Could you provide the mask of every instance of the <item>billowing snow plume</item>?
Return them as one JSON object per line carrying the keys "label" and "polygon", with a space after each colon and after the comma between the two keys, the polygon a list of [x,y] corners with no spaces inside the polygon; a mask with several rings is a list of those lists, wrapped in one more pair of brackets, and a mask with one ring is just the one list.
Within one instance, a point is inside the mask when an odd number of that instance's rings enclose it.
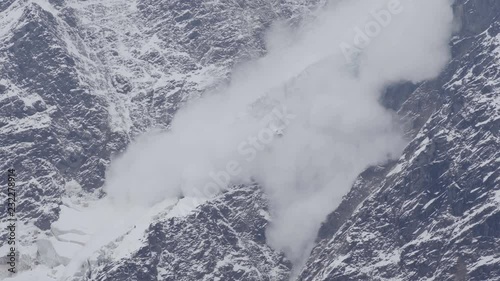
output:
{"label": "billowing snow plume", "polygon": [[150,206],[167,198],[186,197],[208,197],[221,190],[227,185],[255,181],[263,186],[270,199],[272,219],[267,232],[268,243],[282,251],[297,265],[307,256],[320,224],[327,214],[336,208],[360,172],[368,166],[386,161],[399,154],[404,144],[390,113],[377,103],[381,91],[389,84],[404,80],[419,81],[436,77],[449,58],[448,43],[452,28],[452,13],[450,0],[354,0],[349,1],[334,1],[320,12],[314,22],[306,24],[298,30],[289,30],[282,24],[276,24],[268,33],[269,53],[261,59],[247,63],[235,71],[230,84],[189,104],[177,114],[168,132],[153,134],[142,137],[112,164],[107,176],[106,190],[111,200],[121,206],[139,205]]}

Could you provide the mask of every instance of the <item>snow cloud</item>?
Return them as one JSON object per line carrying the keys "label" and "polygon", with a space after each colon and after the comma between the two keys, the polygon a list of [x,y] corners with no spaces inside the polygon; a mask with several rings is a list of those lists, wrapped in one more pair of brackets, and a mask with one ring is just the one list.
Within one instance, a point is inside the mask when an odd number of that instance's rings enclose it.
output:
{"label": "snow cloud", "polygon": [[332,1],[318,13],[316,19],[293,31],[283,23],[274,25],[267,34],[268,54],[260,59],[247,63],[235,70],[230,83],[192,102],[178,112],[168,132],[152,133],[141,137],[113,162],[107,174],[106,191],[115,204],[123,206],[135,205],[150,206],[168,198],[187,197],[208,197],[222,190],[227,185],[256,181],[261,184],[269,198],[272,218],[267,230],[268,243],[277,249],[282,250],[295,265],[300,265],[309,253],[321,222],[336,208],[360,172],[371,165],[385,162],[391,158],[398,157],[405,144],[392,115],[377,102],[381,93],[388,84],[401,81],[422,81],[437,76],[450,58],[448,44],[452,30],[453,17],[450,0],[353,0],[349,1]]}

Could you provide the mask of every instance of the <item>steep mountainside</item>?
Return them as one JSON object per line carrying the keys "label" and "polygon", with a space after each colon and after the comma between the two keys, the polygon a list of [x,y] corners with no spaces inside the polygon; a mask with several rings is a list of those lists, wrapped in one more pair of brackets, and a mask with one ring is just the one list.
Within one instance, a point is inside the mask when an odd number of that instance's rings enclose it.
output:
{"label": "steep mountainside", "polygon": [[[343,208],[332,214],[323,226],[318,243],[298,280],[500,280],[500,257],[498,253],[500,242],[500,140],[499,136],[500,120],[500,73],[499,69],[500,51],[500,4],[496,1],[457,1],[456,11],[462,18],[462,29],[452,42],[454,59],[440,77],[435,81],[422,84],[399,109],[399,115],[410,119],[411,129],[420,129],[399,160],[392,168],[365,172],[347,197]],[[424,114],[430,102],[434,111],[424,124],[415,123],[413,117]],[[429,100],[430,94],[438,96]]]}
{"label": "steep mountainside", "polygon": [[[17,215],[21,221],[18,238],[23,246],[20,270],[33,268],[32,260],[37,258],[35,241],[54,237],[54,228],[50,226],[60,215],[61,206],[68,206],[64,198],[75,197],[78,202],[101,196],[105,170],[112,156],[122,151],[131,140],[140,133],[151,128],[167,128],[173,114],[184,101],[197,96],[229,77],[232,67],[244,60],[262,55],[265,51],[264,32],[275,20],[288,20],[291,24],[310,14],[317,1],[254,1],[247,3],[232,1],[166,1],[144,0],[134,1],[27,0],[0,2],[0,154],[2,171],[13,166],[17,171],[18,198]],[[6,246],[6,232],[1,232],[2,254]],[[1,208],[6,209],[6,203],[2,199]]]}
{"label": "steep mountainside", "polygon": [[[184,217],[169,217],[161,218],[151,224],[144,239],[144,244],[136,253],[121,259],[116,259],[111,256],[107,261],[96,266],[91,264],[85,274],[89,276],[95,276],[95,280],[241,280],[287,280],[292,265],[283,256],[266,245],[265,228],[269,219],[266,199],[257,185],[249,187],[238,187],[225,193],[216,199],[199,207],[196,211]],[[105,255],[95,259],[105,259]]]}
{"label": "steep mountainside", "polygon": [[15,166],[19,172],[20,197],[25,199],[19,207],[19,215],[23,220],[32,222],[42,230],[47,230],[58,215],[65,184],[74,181],[87,191],[92,191],[102,186],[106,167],[112,154],[122,150],[132,137],[150,127],[167,127],[172,114],[188,96],[195,96],[210,88],[219,79],[227,79],[231,67],[241,60],[261,55],[265,51],[262,39],[265,28],[276,19],[293,19],[307,13],[313,2],[291,1],[280,4],[266,1],[241,4],[226,0],[217,3],[170,1],[76,1],[14,1],[2,2],[0,22],[0,85],[1,101],[0,139],[2,164],[2,169]]}
{"label": "steep mountainside", "polygon": [[[96,217],[107,215],[96,200],[102,197],[105,171],[112,157],[125,149],[132,139],[148,129],[166,129],[176,111],[186,101],[199,96],[229,79],[233,68],[244,60],[261,56],[266,52],[265,31],[273,21],[285,20],[291,25],[315,14],[313,9],[324,4],[321,0],[184,1],[178,0],[0,0],[0,169],[16,168],[18,175],[18,231],[20,262],[18,280],[89,280],[290,280],[291,264],[283,255],[266,244],[265,228],[270,220],[266,198],[259,186],[236,186],[208,201],[193,203],[185,199],[160,205],[137,218],[124,210],[124,221],[108,227],[122,229],[110,243],[100,245],[92,226],[100,223]],[[452,41],[453,59],[439,78],[417,85],[405,84],[389,87],[381,102],[398,113],[407,126],[408,145],[400,159],[384,166],[371,167],[361,174],[339,208],[328,217],[318,235],[317,244],[296,280],[500,280],[500,139],[500,81],[500,2],[496,0],[456,0],[454,6],[462,27]],[[6,265],[6,232],[0,232],[0,278],[7,277]],[[99,246],[87,255],[77,256],[89,246]],[[2,199],[0,209],[6,209],[6,202]]]}

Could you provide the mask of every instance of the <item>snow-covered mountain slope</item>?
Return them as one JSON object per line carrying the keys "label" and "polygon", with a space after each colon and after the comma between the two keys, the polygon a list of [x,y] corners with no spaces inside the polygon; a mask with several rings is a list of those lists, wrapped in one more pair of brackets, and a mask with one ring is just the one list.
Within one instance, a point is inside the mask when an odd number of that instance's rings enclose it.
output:
{"label": "snow-covered mountain slope", "polygon": [[[200,202],[190,198],[163,202],[150,209],[116,210],[101,198],[105,170],[111,159],[139,134],[151,128],[167,128],[174,113],[188,99],[195,98],[228,79],[234,66],[239,62],[265,54],[264,31],[274,21],[283,19],[292,24],[309,15],[322,1],[310,0],[203,1],[119,0],[0,0],[0,146],[1,170],[14,166],[18,172],[18,205],[20,252],[19,274],[13,280],[289,280],[291,263],[266,244],[265,228],[270,220],[266,198],[259,186],[237,186],[211,200]],[[499,280],[500,210],[499,171],[499,23],[500,6],[497,0],[456,0],[455,8],[463,26],[453,41],[453,60],[438,79],[418,85],[401,85],[390,88],[382,102],[396,111],[407,124],[410,143],[399,160],[382,167],[373,167],[362,173],[338,209],[329,216],[320,231],[318,242],[297,280]],[[0,255],[6,254],[5,233],[0,232]],[[0,278],[6,278],[5,259],[2,255]]]}
{"label": "snow-covered mountain slope", "polygon": [[[265,228],[269,219],[266,199],[258,186],[247,186],[234,188],[185,216],[180,217],[169,215],[175,212],[175,208],[182,208],[183,199],[165,216],[160,216],[152,222],[142,240],[143,244],[128,256],[116,257],[117,249],[101,253],[101,256],[94,257],[96,264],[90,263],[84,273],[94,280],[238,280],[287,280],[292,265],[280,254],[266,245]],[[121,242],[117,247],[124,247]],[[115,255],[106,256],[107,252]]]}
{"label": "snow-covered mountain slope", "polygon": [[[284,19],[292,23],[311,13],[317,1],[254,1],[247,3],[232,1],[141,1],[19,0],[0,2],[0,146],[1,170],[14,166],[18,173],[18,199],[17,214],[21,222],[18,237],[23,257],[17,269],[23,271],[34,267],[42,246],[38,247],[36,241],[53,241],[58,235],[55,223],[70,201],[93,201],[102,195],[101,187],[104,181],[104,174],[111,157],[123,150],[136,135],[151,128],[166,128],[178,107],[189,98],[197,97],[221,81],[228,79],[232,67],[241,61],[261,55],[265,52],[264,33],[273,21]],[[49,265],[68,264],[69,253],[58,253],[62,257]],[[1,232],[1,248],[4,253],[6,233]],[[71,237],[84,244],[85,239],[74,233]],[[78,243],[67,242],[65,247],[78,247]],[[0,207],[7,208],[3,199]],[[81,202],[75,208],[89,203]],[[82,235],[91,236],[93,231]]]}
{"label": "snow-covered mountain slope", "polygon": [[[408,146],[399,161],[390,168],[364,172],[346,199],[344,208],[331,215],[320,232],[320,238],[298,280],[500,280],[500,257],[498,253],[500,242],[500,141],[498,132],[500,127],[500,75],[498,66],[500,61],[500,4],[495,1],[457,1],[456,11],[462,15],[463,27],[453,42],[454,58],[442,75],[435,81],[422,84],[399,109],[400,116],[414,117],[425,112],[428,94],[439,95],[433,106],[434,111]],[[411,120],[412,128],[419,128],[418,124]]]}
{"label": "snow-covered mountain slope", "polygon": [[311,6],[305,1],[289,2],[279,5],[264,1],[249,6],[230,1],[217,3],[192,2],[188,4],[181,2],[143,1],[37,1],[13,1],[3,4],[0,17],[1,37],[1,78],[0,83],[2,114],[1,140],[3,167],[14,166],[19,168],[19,184],[28,187],[19,189],[26,200],[19,208],[21,212],[44,231],[57,216],[64,183],[74,180],[86,190],[93,190],[102,186],[105,168],[112,154],[123,149],[132,137],[148,128],[168,126],[172,114],[188,96],[195,96],[213,86],[216,81],[227,78],[232,65],[250,56],[258,56],[264,52],[263,32],[272,21],[281,18],[292,19],[305,13]]}

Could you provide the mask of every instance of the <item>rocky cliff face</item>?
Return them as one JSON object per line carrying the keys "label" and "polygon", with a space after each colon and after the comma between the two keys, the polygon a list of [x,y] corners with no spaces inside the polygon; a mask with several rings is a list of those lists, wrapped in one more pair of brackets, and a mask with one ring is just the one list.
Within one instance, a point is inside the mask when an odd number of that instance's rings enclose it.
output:
{"label": "rocky cliff face", "polygon": [[2,1],[0,23],[0,88],[1,100],[0,139],[2,164],[1,168],[14,167],[19,171],[19,197],[24,199],[19,206],[19,216],[42,230],[49,230],[51,222],[57,219],[62,196],[67,182],[76,183],[89,192],[100,189],[104,180],[104,173],[112,155],[122,151],[133,137],[151,127],[167,128],[174,111],[187,99],[199,95],[222,80],[227,79],[232,67],[242,60],[262,55],[265,51],[263,39],[265,29],[275,20],[282,19],[293,21],[307,14],[313,6],[314,1],[267,2],[259,1],[249,4],[226,1],[216,3],[173,1],[48,1],[35,1]]}
{"label": "rocky cliff face", "polygon": [[[0,2],[0,159],[0,170],[15,167],[18,172],[18,216],[22,223],[18,238],[23,245],[20,270],[33,280],[57,279],[62,266],[70,264],[69,256],[59,249],[75,247],[75,251],[89,241],[85,234],[55,225],[62,210],[83,208],[89,201],[101,196],[105,170],[112,156],[122,151],[135,136],[150,128],[167,128],[174,113],[186,100],[201,95],[229,77],[232,68],[241,61],[265,54],[264,31],[273,21],[283,19],[293,24],[308,16],[321,1],[188,1],[8,0]],[[463,26],[452,41],[453,59],[438,79],[418,85],[400,85],[389,89],[382,102],[396,111],[408,125],[408,146],[399,160],[382,167],[373,167],[362,173],[340,207],[328,217],[319,233],[317,244],[297,280],[500,280],[500,259],[496,250],[500,244],[499,115],[500,3],[496,1],[459,1],[454,6]],[[270,219],[265,197],[258,186],[240,186],[202,204],[190,212],[173,215],[171,211],[183,204],[178,202],[156,211],[143,226],[136,226],[90,257],[72,278],[80,280],[288,280],[292,264],[266,244],[264,228]],[[6,234],[2,232],[1,246],[3,256]]]}
{"label": "rocky cliff face", "polygon": [[500,4],[494,1],[456,1],[456,10],[461,18],[463,26],[452,42],[453,59],[438,80],[421,84],[400,107],[398,113],[411,122],[409,135],[413,138],[400,159],[389,169],[381,167],[362,174],[340,209],[333,213],[323,225],[318,243],[304,268],[299,280],[500,280],[499,258],[497,249],[500,244],[500,182],[499,95],[500,75],[498,65],[500,55],[499,24]]}
{"label": "rocky cliff face", "polygon": [[266,199],[257,185],[246,187],[236,187],[208,203],[202,205],[190,214],[184,217],[162,217],[152,223],[146,233],[143,246],[132,255],[119,259],[111,257],[106,262],[96,265],[90,265],[86,272],[89,277],[93,277],[97,280],[254,280],[287,280],[292,266],[281,253],[275,251],[266,245],[265,228],[269,219]]}
{"label": "rocky cliff face", "polygon": [[[2,171],[14,166],[18,173],[17,215],[21,222],[18,237],[21,245],[19,271],[35,270],[38,263],[44,263],[47,251],[59,257],[46,264],[49,268],[69,262],[56,244],[65,241],[77,247],[87,242],[72,230],[56,228],[53,223],[59,219],[61,208],[77,202],[78,208],[87,205],[85,201],[101,197],[105,170],[112,156],[122,151],[135,136],[152,128],[166,129],[174,113],[186,100],[200,95],[228,78],[232,68],[240,62],[265,54],[264,32],[275,20],[284,20],[294,24],[311,13],[318,1],[253,1],[249,3],[238,1],[158,1],[154,0],[124,1],[34,0],[9,1],[0,2],[0,154]],[[206,256],[212,263],[232,251],[243,250],[236,264],[250,268],[250,273],[239,277],[258,279],[259,273],[271,280],[285,276],[290,265],[266,246],[261,232],[265,225],[265,220],[255,218],[247,230],[236,230],[232,236],[256,245],[237,245],[222,252],[217,256]],[[36,241],[51,240],[56,249],[37,246]],[[243,208],[238,211],[250,219],[256,210]],[[6,254],[5,233],[1,232],[1,252]],[[184,222],[178,222],[179,229],[194,221],[188,216]],[[225,236],[215,224],[212,235]],[[220,265],[219,271],[226,272],[232,263]],[[165,220],[152,222],[160,231]],[[185,280],[198,275],[186,271]],[[213,209],[201,208],[210,212],[199,216],[215,214]],[[186,232],[200,228],[201,224],[184,230]],[[120,281],[121,270],[112,274]],[[6,202],[2,199],[1,208],[6,210]],[[79,237],[66,238],[68,232]],[[263,194],[253,191],[257,199]],[[264,201],[260,199],[254,203],[262,205]],[[269,260],[261,260],[264,253]],[[211,245],[207,239],[205,249]],[[229,224],[239,225],[238,220]],[[186,260],[190,253],[183,253]]]}

